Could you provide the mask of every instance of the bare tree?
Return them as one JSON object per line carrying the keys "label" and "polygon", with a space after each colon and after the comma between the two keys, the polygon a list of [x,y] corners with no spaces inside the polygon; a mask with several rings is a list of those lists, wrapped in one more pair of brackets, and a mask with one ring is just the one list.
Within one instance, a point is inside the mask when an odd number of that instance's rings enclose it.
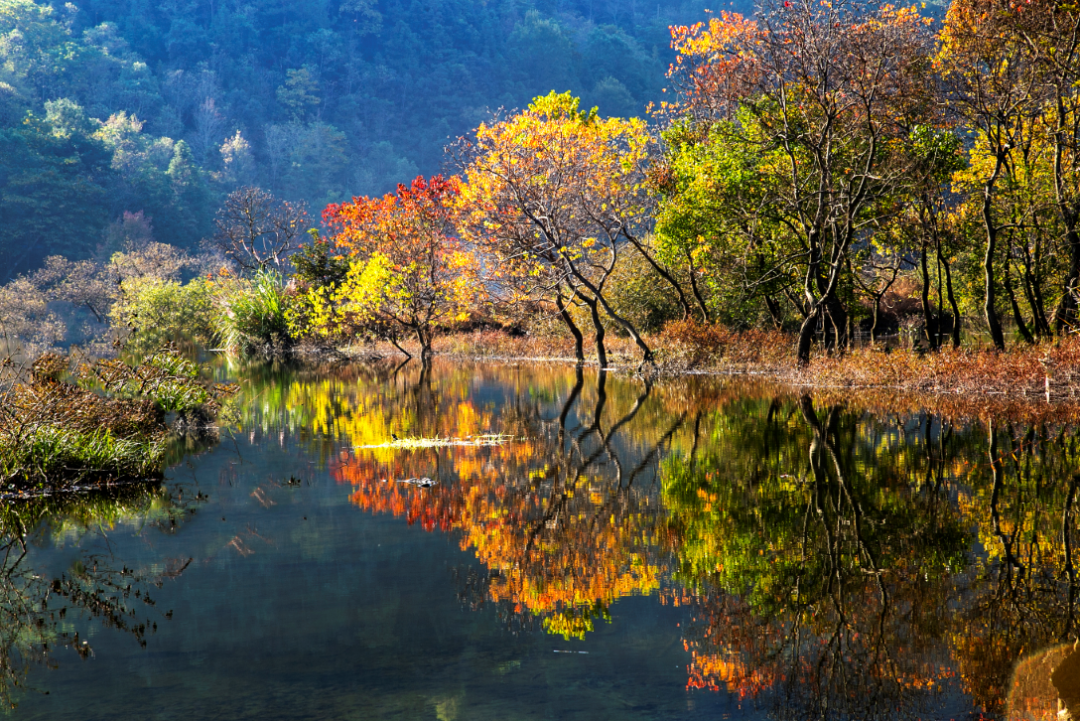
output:
{"label": "bare tree", "polygon": [[214,97],[208,95],[194,112],[194,130],[189,137],[189,143],[192,147],[199,162],[205,165],[213,152],[222,141],[226,120],[217,105]]}
{"label": "bare tree", "polygon": [[306,210],[303,203],[294,204],[276,199],[272,194],[257,187],[245,186],[230,193],[215,219],[216,232],[213,243],[244,271],[265,269],[269,267],[280,269],[288,262],[288,256],[298,249],[308,227]]}

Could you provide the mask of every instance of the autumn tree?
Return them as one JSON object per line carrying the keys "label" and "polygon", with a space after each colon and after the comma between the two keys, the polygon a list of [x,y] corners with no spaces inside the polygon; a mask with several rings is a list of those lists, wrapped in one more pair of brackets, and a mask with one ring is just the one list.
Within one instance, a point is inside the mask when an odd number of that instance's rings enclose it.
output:
{"label": "autumn tree", "polygon": [[940,36],[936,63],[948,86],[950,108],[977,133],[977,142],[990,162],[981,167],[976,190],[985,239],[983,262],[984,278],[983,312],[994,346],[1003,351],[1005,342],[997,307],[997,293],[1000,284],[995,263],[999,244],[1011,218],[1002,217],[994,205],[1000,186],[1014,166],[1016,149],[1022,145],[1021,137],[1028,123],[1038,112],[1039,79],[1022,40],[998,20],[1007,7],[993,0],[962,1],[951,4]]}
{"label": "autumn tree", "polygon": [[673,29],[673,45],[679,55],[670,75],[679,101],[667,110],[701,139],[749,148],[749,171],[740,180],[756,202],[741,201],[725,232],[741,234],[740,267],[751,287],[796,276],[802,320],[797,347],[798,363],[807,364],[815,331],[827,322],[839,348],[847,344],[849,310],[843,296],[850,285],[850,252],[866,241],[895,209],[886,202],[905,181],[908,168],[897,141],[907,134],[897,108],[918,93],[918,82],[929,53],[927,22],[913,9],[871,8],[852,2],[821,3],[796,0],[766,4],[755,21],[728,12],[704,25]]}
{"label": "autumn tree", "polygon": [[[935,126],[919,123],[924,118],[916,116],[911,124],[912,129],[904,144],[909,170],[908,183],[897,199],[899,211],[885,229],[884,242],[874,241],[888,253],[913,259],[920,283],[920,302],[923,318],[923,338],[931,351],[939,349],[945,328],[942,295],[946,296],[951,310],[951,336],[953,347],[960,347],[961,318],[952,277],[952,257],[962,243],[954,212],[956,195],[949,187],[954,174],[964,170],[967,160],[962,151],[962,141],[953,131],[941,125]],[[938,309],[935,314],[931,301],[935,275],[938,294]]]}
{"label": "autumn tree", "polygon": [[447,178],[437,175],[428,180],[418,176],[410,186],[399,185],[397,191],[378,198],[360,197],[346,203],[329,205],[324,213],[324,220],[334,231],[332,241],[338,250],[348,254],[351,260],[348,275],[333,295],[337,315],[354,315],[358,320],[387,330],[389,339],[396,343],[399,332],[414,335],[421,347],[421,357],[425,364],[430,360],[434,335],[440,325],[466,319],[484,292],[478,278],[478,258],[456,235],[456,201],[462,190],[458,178]]}
{"label": "autumn tree", "polygon": [[1060,333],[1075,325],[1080,284],[1080,10],[1075,5],[1040,2],[1010,5],[993,14],[1025,45],[1028,59],[1037,78],[1042,112],[1038,124],[1049,155],[1053,158],[1048,173],[1054,208],[1064,232],[1064,250],[1068,259],[1059,302],[1053,312],[1054,331]]}
{"label": "autumn tree", "polygon": [[[599,361],[606,366],[601,310],[633,339],[648,362],[653,354],[636,327],[614,309],[604,291],[621,253],[642,252],[654,267],[681,294],[682,290],[642,243],[642,236],[650,221],[650,201],[644,185],[645,162],[653,145],[644,122],[638,119],[600,118],[595,111],[580,111],[577,97],[554,93],[536,98],[526,110],[478,128],[473,139],[462,146],[462,161],[467,181],[460,198],[472,236],[496,259],[500,279],[523,297],[536,297],[555,303],[564,312],[568,298],[588,306],[596,333]],[[562,318],[577,337],[578,333],[568,313],[562,312]]]}

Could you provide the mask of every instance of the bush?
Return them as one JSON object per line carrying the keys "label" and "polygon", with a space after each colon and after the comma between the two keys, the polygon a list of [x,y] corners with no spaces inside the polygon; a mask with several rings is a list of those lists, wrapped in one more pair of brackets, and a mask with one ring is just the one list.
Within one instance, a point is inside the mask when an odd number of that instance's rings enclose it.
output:
{"label": "bush", "polygon": [[[640,253],[628,248],[621,256],[606,285],[605,297],[619,315],[629,321],[640,333],[653,333],[659,331],[666,323],[683,318],[684,312],[670,283],[661,277]],[[609,324],[611,329],[619,333],[624,332],[613,324]],[[689,293],[689,288],[684,292]]]}
{"label": "bush", "polygon": [[214,309],[212,296],[213,285],[205,278],[197,278],[186,284],[152,277],[126,279],[123,283],[121,296],[109,312],[110,320],[116,325],[128,328],[132,332],[128,343],[135,350],[159,347],[167,341],[185,340],[205,345],[213,342],[216,334],[213,323]]}
{"label": "bush", "polygon": [[220,409],[219,400],[231,389],[199,381],[197,367],[168,347],[135,364],[111,359],[79,366],[72,374],[68,373],[69,360],[53,353],[40,357],[28,372],[11,364],[4,365],[0,385],[0,486],[21,491],[31,487],[56,488],[83,482],[159,477],[164,458],[168,430],[164,413],[177,410],[186,419],[208,419]]}

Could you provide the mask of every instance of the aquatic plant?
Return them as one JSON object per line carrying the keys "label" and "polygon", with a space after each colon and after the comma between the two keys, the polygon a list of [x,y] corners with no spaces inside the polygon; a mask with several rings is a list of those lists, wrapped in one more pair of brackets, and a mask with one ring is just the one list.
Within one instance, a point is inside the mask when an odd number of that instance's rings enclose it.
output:
{"label": "aquatic plant", "polygon": [[490,446],[501,445],[513,440],[513,436],[506,434],[485,434],[474,436],[467,436],[463,438],[450,437],[444,438],[435,437],[431,438],[394,438],[393,440],[380,444],[357,446],[358,449],[388,448],[409,449],[434,448],[456,446]]}

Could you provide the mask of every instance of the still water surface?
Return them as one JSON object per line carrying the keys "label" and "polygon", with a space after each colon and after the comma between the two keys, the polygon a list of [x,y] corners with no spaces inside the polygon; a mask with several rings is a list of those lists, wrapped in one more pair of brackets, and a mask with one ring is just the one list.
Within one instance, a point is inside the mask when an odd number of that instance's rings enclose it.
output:
{"label": "still water surface", "polygon": [[[1075,638],[1078,450],[1074,429],[991,421],[956,425],[925,414],[878,415],[742,380],[684,379],[653,383],[562,366],[437,365],[428,373],[413,365],[234,371],[242,386],[218,443],[181,443],[163,486],[5,509],[0,520],[7,542],[0,633],[3,689],[19,719],[471,719],[1058,718],[1062,680],[1050,672],[1069,662]],[[460,444],[399,448],[401,439],[462,439]]]}

